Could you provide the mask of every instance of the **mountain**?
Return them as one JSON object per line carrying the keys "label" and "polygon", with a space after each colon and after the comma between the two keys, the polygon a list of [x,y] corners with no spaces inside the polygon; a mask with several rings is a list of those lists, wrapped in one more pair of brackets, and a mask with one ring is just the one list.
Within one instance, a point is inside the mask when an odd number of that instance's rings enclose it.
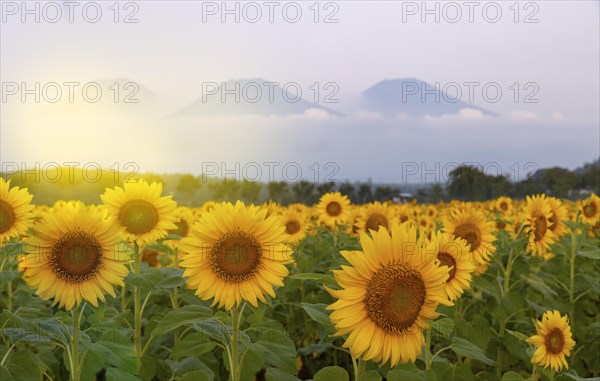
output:
{"label": "mountain", "polygon": [[[447,93],[424,81],[413,78],[382,80],[362,93],[361,106],[368,111],[376,112],[389,117],[395,117],[401,114],[406,114],[410,116],[441,116],[447,114],[456,114],[462,109],[468,108],[478,110],[484,115],[491,116],[499,116],[497,114],[461,100],[455,101],[455,96]],[[465,93],[469,88],[461,89]]]}
{"label": "mountain", "polygon": [[247,115],[268,116],[277,116],[284,117],[292,115],[301,115],[312,109],[320,110],[330,116],[343,117],[343,114],[305,99],[313,95],[309,88],[302,88],[302,97],[298,99],[296,91],[293,87],[283,88],[277,85],[271,85],[267,80],[259,78],[230,80],[217,86],[207,87],[207,91],[197,100],[170,115],[171,118],[190,117],[222,117]]}

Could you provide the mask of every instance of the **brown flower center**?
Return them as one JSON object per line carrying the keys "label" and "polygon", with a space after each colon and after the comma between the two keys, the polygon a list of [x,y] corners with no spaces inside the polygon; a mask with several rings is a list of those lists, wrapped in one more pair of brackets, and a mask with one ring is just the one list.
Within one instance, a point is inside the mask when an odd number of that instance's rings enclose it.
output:
{"label": "brown flower center", "polygon": [[214,272],[223,279],[233,282],[241,282],[250,278],[254,274],[261,262],[262,250],[261,246],[254,236],[240,230],[227,233],[220,237],[214,245],[211,250],[212,261],[211,265]]}
{"label": "brown flower center", "polygon": [[297,220],[291,219],[292,220],[288,220],[285,225],[287,235],[291,235],[295,234],[300,231],[301,225]]}
{"label": "brown flower center", "polygon": [[174,229],[169,231],[168,233],[170,234],[177,235],[182,237],[186,237],[189,231],[189,224],[184,219],[180,219],[180,221],[176,223],[175,222],[176,228]]}
{"label": "brown flower center", "polygon": [[597,212],[597,206],[594,202],[590,202],[584,206],[583,209],[583,213],[586,217],[590,218],[595,216]]}
{"label": "brown flower center", "polygon": [[471,252],[477,250],[481,243],[480,238],[480,232],[478,228],[473,224],[467,223],[459,225],[455,228],[454,235],[457,237],[463,238],[470,246]]}
{"label": "brown flower center", "polygon": [[76,283],[84,281],[92,277],[101,265],[103,251],[101,246],[93,235],[80,231],[64,233],[59,240],[55,242],[51,250],[51,265],[54,272],[64,280]]}
{"label": "brown flower center", "polygon": [[339,216],[342,212],[342,208],[341,204],[336,201],[331,201],[333,202],[328,203],[326,207],[326,211],[329,216],[335,217]]}
{"label": "brown flower center", "polygon": [[496,228],[499,230],[504,230],[506,227],[506,223],[499,221],[497,221],[496,224]]}
{"label": "brown flower center", "polygon": [[533,219],[532,228],[533,228],[534,238],[535,241],[540,241],[544,237],[548,227],[546,217],[543,215],[535,215]]}
{"label": "brown flower center", "polygon": [[4,200],[0,200],[0,234],[7,232],[14,224],[16,221],[16,216],[13,207]]}
{"label": "brown flower center", "polygon": [[502,211],[506,211],[508,210],[508,206],[507,202],[504,201],[500,203],[500,208]]}
{"label": "brown flower center", "polygon": [[545,345],[547,351],[553,354],[557,354],[561,353],[564,347],[565,341],[564,336],[562,332],[559,328],[554,328],[547,334],[544,341]]}
{"label": "brown flower center", "polygon": [[555,231],[558,226],[558,219],[556,214],[555,213],[551,213],[551,215],[548,219],[548,220],[550,224],[548,228],[552,231]]}
{"label": "brown flower center", "polygon": [[425,301],[426,293],[425,284],[421,275],[418,271],[404,264],[390,264],[376,272],[367,285],[366,295],[364,300],[369,317],[377,326],[391,333],[401,334],[411,328],[417,319]]}
{"label": "brown flower center", "polygon": [[157,251],[148,249],[144,251],[142,255],[141,260],[147,263],[151,267],[156,267],[158,263],[158,257],[159,253]]}
{"label": "brown flower center", "polygon": [[449,276],[447,280],[446,281],[447,283],[451,281],[455,276],[456,272],[456,262],[453,256],[449,254],[444,252],[440,252],[439,254],[438,252],[437,258],[441,263],[442,266],[447,266],[449,269]]}
{"label": "brown flower center", "polygon": [[121,224],[126,228],[127,232],[138,235],[150,232],[155,227],[158,222],[158,213],[155,207],[150,202],[143,200],[132,200],[125,203],[121,208],[118,215],[118,218]]}
{"label": "brown flower center", "polygon": [[381,225],[382,226],[388,229],[388,222],[387,218],[383,215],[379,213],[372,213],[367,220],[365,226],[367,231],[372,230],[373,230],[377,231]]}

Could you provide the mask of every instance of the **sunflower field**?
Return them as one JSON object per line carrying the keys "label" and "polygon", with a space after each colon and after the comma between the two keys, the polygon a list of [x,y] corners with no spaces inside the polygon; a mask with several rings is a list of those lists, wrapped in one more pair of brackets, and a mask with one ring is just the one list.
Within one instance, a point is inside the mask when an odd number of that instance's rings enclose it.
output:
{"label": "sunflower field", "polygon": [[536,194],[520,200],[505,197],[485,202],[449,202],[432,205],[379,203],[354,205],[340,192],[326,193],[316,205],[267,203],[253,206],[240,202],[208,202],[199,207],[178,206],[159,183],[138,179],[105,190],[97,206],[76,201],[59,201],[51,205],[36,205],[30,192],[0,178],[1,302],[0,380],[92,380],[271,381],[304,380],[326,381],[579,380],[600,379],[600,200],[595,194],[576,202]]}

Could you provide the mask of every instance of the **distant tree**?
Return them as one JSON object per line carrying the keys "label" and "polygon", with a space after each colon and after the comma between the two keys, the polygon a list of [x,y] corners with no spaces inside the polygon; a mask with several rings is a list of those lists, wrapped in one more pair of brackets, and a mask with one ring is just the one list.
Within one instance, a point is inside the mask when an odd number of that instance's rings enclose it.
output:
{"label": "distant tree", "polygon": [[292,191],[295,197],[295,202],[298,202],[308,204],[308,205],[313,204],[316,198],[315,195],[315,184],[304,180],[302,180],[292,185]]}
{"label": "distant tree", "polygon": [[473,166],[465,166],[467,165],[457,167],[449,173],[449,183],[448,192],[450,197],[455,199],[477,201],[483,200],[487,197],[489,185],[487,177],[481,170]]}
{"label": "distant tree", "polygon": [[334,182],[327,182],[317,185],[317,191],[319,195],[320,196],[321,196],[327,193],[335,191],[336,183]]}
{"label": "distant tree", "polygon": [[262,186],[260,183],[252,181],[244,180],[243,181],[240,186],[240,195],[243,200],[248,203],[253,203],[255,204],[259,202],[259,197]]}
{"label": "distant tree", "polygon": [[351,201],[351,202],[356,203],[358,202],[356,195],[356,189],[354,185],[348,182],[343,182],[345,183],[340,184],[338,190],[342,195],[346,195]]}
{"label": "distant tree", "polygon": [[569,191],[573,189],[578,182],[577,175],[567,169],[556,167],[545,169],[541,177],[541,184],[547,194],[562,198],[568,197]]}
{"label": "distant tree", "polygon": [[268,183],[267,187],[270,199],[280,204],[283,204],[285,199],[288,192],[288,186],[287,182],[283,181],[276,181]]}
{"label": "distant tree", "polygon": [[437,203],[443,201],[445,201],[446,198],[444,189],[441,184],[437,183],[434,183],[428,192],[428,202],[431,203]]}
{"label": "distant tree", "polygon": [[211,191],[214,200],[223,201],[235,201],[238,197],[238,192],[240,187],[240,183],[234,180],[225,179],[221,181],[217,181],[210,183],[208,187]]}
{"label": "distant tree", "polygon": [[596,164],[586,164],[583,169],[585,170],[578,180],[576,187],[579,189],[586,189],[591,191],[597,194],[600,194],[600,165]]}
{"label": "distant tree", "polygon": [[368,183],[361,183],[358,188],[357,194],[358,196],[359,203],[365,203],[372,202],[373,200],[372,186]]}
{"label": "distant tree", "polygon": [[190,174],[185,174],[180,177],[176,187],[177,196],[182,196],[176,198],[181,202],[185,201],[188,206],[191,206],[192,201],[197,192],[201,188],[202,184],[200,179]]}
{"label": "distant tree", "polygon": [[375,190],[374,196],[375,200],[382,202],[388,201],[390,200],[398,193],[398,189],[388,186],[378,186]]}

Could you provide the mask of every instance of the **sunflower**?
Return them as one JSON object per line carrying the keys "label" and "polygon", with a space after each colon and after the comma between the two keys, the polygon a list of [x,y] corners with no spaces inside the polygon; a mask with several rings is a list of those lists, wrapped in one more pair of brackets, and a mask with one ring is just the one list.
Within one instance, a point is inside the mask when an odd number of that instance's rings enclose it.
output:
{"label": "sunflower", "polygon": [[550,228],[551,222],[551,214],[552,210],[547,198],[543,195],[533,196],[534,197],[527,196],[526,215],[527,232],[529,236],[528,250],[535,256],[539,256],[548,259],[554,255],[549,252],[549,245],[555,242],[554,235]]}
{"label": "sunflower", "polygon": [[264,293],[276,297],[272,286],[283,286],[283,278],[289,274],[285,264],[293,262],[290,248],[283,243],[285,239],[285,228],[277,216],[266,217],[267,209],[255,206],[246,206],[239,200],[235,205],[228,203],[217,204],[211,212],[203,214],[200,220],[193,225],[190,237],[184,238],[181,247],[184,252],[180,265],[184,268],[184,277],[188,277],[187,281],[188,287],[196,290],[195,294],[205,300],[214,298],[213,304],[229,310],[235,305],[239,305],[243,299],[256,307],[258,299],[265,304]]}
{"label": "sunflower", "polygon": [[345,231],[349,236],[355,237],[359,237],[360,222],[362,211],[360,207],[351,204],[348,214],[347,227]]}
{"label": "sunflower", "polygon": [[494,204],[494,210],[497,210],[503,214],[511,213],[512,209],[512,202],[511,198],[507,197],[499,197]]}
{"label": "sunflower", "polygon": [[385,205],[377,201],[367,204],[361,207],[360,217],[358,224],[359,231],[367,233],[371,230],[377,231],[381,226],[387,229],[391,228],[394,221],[392,210]]}
{"label": "sunflower", "polygon": [[399,222],[402,223],[406,222],[411,219],[412,214],[408,205],[404,204],[402,205],[398,205],[394,207],[394,212]]}
{"label": "sunflower", "polygon": [[550,206],[551,212],[549,220],[550,223],[548,227],[553,233],[557,239],[565,235],[568,231],[567,227],[564,223],[568,218],[568,214],[567,210],[559,199],[552,197],[548,197],[548,202]]}
{"label": "sunflower", "polygon": [[348,334],[344,347],[349,348],[353,357],[385,363],[389,361],[393,367],[399,363],[413,362],[421,352],[424,342],[422,330],[428,328],[427,320],[439,316],[436,309],[440,303],[450,305],[444,287],[449,271],[446,266],[437,267],[436,256],[424,256],[421,248],[417,243],[416,229],[404,224],[392,226],[391,233],[386,229],[371,232],[370,236],[363,232],[360,238],[362,251],[341,251],[351,266],[342,265],[340,270],[333,270],[334,276],[342,290],[325,289],[338,300],[326,308],[332,311],[330,318],[335,325],[338,336]]}
{"label": "sunflower", "polygon": [[471,278],[471,274],[475,269],[469,247],[466,241],[461,238],[456,238],[446,233],[439,233],[433,233],[430,241],[426,248],[426,253],[435,253],[440,265],[449,267],[449,274],[445,286],[445,290],[450,300],[455,300],[463,294],[464,290],[470,288]]}
{"label": "sunflower", "polygon": [[475,261],[481,264],[486,264],[490,259],[491,254],[495,252],[496,249],[493,243],[496,239],[493,234],[494,228],[494,221],[488,221],[485,214],[480,210],[465,208],[461,208],[450,213],[443,218],[444,231],[457,237],[462,238],[470,245],[470,249],[474,256]]}
{"label": "sunflower", "polygon": [[32,237],[26,238],[27,248],[31,249],[19,265],[24,272],[23,279],[33,288],[37,289],[36,294],[45,300],[54,297],[54,303],[69,310],[74,306],[79,306],[84,299],[97,308],[99,299],[105,303],[105,293],[115,296],[113,285],[123,286],[123,279],[128,273],[125,261],[126,253],[120,251],[119,244],[123,230],[112,217],[106,218],[106,211],[98,208],[88,208],[81,202],[64,204],[45,214],[43,220],[34,226]]}
{"label": "sunflower", "polygon": [[7,183],[3,178],[0,178],[0,245],[13,238],[26,233],[33,220],[34,215],[32,212],[34,206],[30,204],[33,196],[29,194],[27,189],[21,189],[17,186],[10,188],[10,179]]}
{"label": "sunflower", "polygon": [[570,355],[570,352],[576,344],[572,337],[568,316],[561,316],[559,312],[555,310],[545,312],[541,321],[536,322],[536,334],[527,339],[527,342],[534,344],[536,348],[531,360],[531,363],[546,368],[550,367],[554,371],[558,372],[564,367],[568,368],[566,357]]}
{"label": "sunflower", "polygon": [[339,192],[334,192],[332,193],[327,193],[321,197],[319,204],[317,206],[320,222],[329,227],[334,227],[338,225],[346,223],[349,210],[350,202],[347,196],[343,195]]}
{"label": "sunflower", "polygon": [[289,243],[296,243],[303,239],[306,235],[307,226],[306,221],[306,216],[295,208],[294,209],[288,208],[284,210],[280,217],[282,225],[285,226],[285,241]]}
{"label": "sunflower", "polygon": [[581,212],[581,218],[583,222],[590,225],[594,225],[600,221],[600,199],[596,194],[592,194],[589,198],[578,202],[578,205]]}
{"label": "sunflower", "polygon": [[123,188],[106,189],[105,193],[101,196],[102,201],[108,208],[110,213],[116,217],[118,221],[125,229],[125,234],[128,240],[133,241],[142,246],[162,238],[167,235],[168,231],[178,228],[175,223],[177,219],[173,213],[176,208],[176,204],[169,195],[161,197],[162,184],[154,182],[150,184],[143,180],[125,183]]}
{"label": "sunflower", "polygon": [[196,219],[194,215],[193,210],[187,207],[181,206],[174,210],[173,214],[176,218],[176,223],[175,221],[176,228],[168,231],[168,235],[176,235],[182,238],[180,239],[169,239],[164,241],[164,244],[168,246],[173,249],[178,248],[180,244],[182,239],[190,235],[190,229]]}

